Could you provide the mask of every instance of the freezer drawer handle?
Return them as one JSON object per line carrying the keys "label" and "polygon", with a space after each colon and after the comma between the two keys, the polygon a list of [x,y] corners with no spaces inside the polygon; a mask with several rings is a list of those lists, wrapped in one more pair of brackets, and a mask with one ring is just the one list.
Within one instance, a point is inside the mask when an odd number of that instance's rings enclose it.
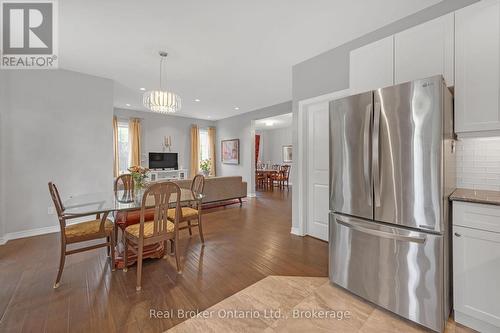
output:
{"label": "freezer drawer handle", "polygon": [[462,235],[458,233],[455,232],[454,235],[457,237],[461,237]]}
{"label": "freezer drawer handle", "polygon": [[350,223],[346,221],[336,218],[336,221],[340,224],[351,229],[376,236],[397,240],[412,242],[418,243],[422,244],[425,243],[425,237],[414,237],[396,234],[366,228],[356,225]]}

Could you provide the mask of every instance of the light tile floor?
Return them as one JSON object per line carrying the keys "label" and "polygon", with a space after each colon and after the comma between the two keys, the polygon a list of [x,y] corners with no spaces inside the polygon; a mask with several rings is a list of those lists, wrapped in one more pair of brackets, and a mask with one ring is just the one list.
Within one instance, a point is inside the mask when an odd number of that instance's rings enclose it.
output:
{"label": "light tile floor", "polygon": [[[174,327],[168,331],[173,333],[190,332],[342,332],[392,332],[396,333],[409,332],[427,332],[425,328],[412,323],[359,298],[340,288],[330,284],[327,278],[315,277],[269,276],[202,312],[196,317],[191,318]],[[447,322],[446,333],[464,333],[473,331],[458,324],[451,319]],[[312,314],[319,316],[328,314],[331,318],[311,318]],[[341,318],[347,315],[347,310],[349,317]]]}

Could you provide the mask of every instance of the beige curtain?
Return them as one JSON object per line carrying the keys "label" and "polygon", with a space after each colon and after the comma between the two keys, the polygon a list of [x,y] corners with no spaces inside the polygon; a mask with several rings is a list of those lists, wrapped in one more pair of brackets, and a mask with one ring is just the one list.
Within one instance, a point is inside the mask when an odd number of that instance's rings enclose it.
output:
{"label": "beige curtain", "polygon": [[119,155],[118,142],[118,124],[117,117],[113,115],[113,151],[114,155],[113,168],[113,173],[115,178],[119,176],[119,158],[118,153]]}
{"label": "beige curtain", "polygon": [[209,127],[208,130],[208,135],[209,153],[209,157],[211,161],[211,165],[210,176],[216,176],[216,129],[213,127]]}
{"label": "beige curtain", "polygon": [[130,155],[130,166],[141,166],[141,124],[140,119],[134,118],[129,119],[129,133]]}
{"label": "beige curtain", "polygon": [[197,125],[192,125],[191,130],[191,158],[190,173],[190,177],[193,177],[198,174],[199,170],[199,130]]}

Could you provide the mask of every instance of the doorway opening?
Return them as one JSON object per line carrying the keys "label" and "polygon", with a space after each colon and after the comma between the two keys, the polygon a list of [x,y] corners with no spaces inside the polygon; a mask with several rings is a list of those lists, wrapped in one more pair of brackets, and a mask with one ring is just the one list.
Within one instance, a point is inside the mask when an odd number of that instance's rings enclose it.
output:
{"label": "doorway opening", "polygon": [[294,218],[298,223],[292,227],[291,233],[298,235],[307,235],[327,241],[328,237],[329,193],[329,171],[331,167],[335,167],[335,160],[330,167],[329,154],[329,102],[350,95],[350,90],[346,89],[300,101],[298,105],[297,124],[298,128],[297,137],[297,168],[294,179],[297,198],[297,208],[294,214]]}
{"label": "doorway opening", "polygon": [[292,192],[291,174],[291,170],[293,158],[292,135],[292,113],[288,113],[271,117],[255,120],[254,124],[255,132],[254,142],[255,168],[255,192],[257,196],[265,192],[279,192],[287,195]]}

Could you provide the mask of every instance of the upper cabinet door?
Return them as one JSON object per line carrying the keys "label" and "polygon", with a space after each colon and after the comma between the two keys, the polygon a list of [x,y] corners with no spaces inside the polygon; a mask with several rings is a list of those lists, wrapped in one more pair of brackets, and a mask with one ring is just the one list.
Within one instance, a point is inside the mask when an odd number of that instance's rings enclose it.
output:
{"label": "upper cabinet door", "polygon": [[394,54],[394,35],[364,46],[350,52],[350,88],[353,94],[367,91],[383,87],[389,86],[394,84],[393,56]]}
{"label": "upper cabinet door", "polygon": [[499,106],[500,88],[499,80],[500,74],[500,0],[485,0],[456,11],[455,19],[456,23],[455,30],[455,59],[456,63],[455,74],[455,129],[457,133],[462,132],[500,130],[500,110]]}
{"label": "upper cabinet door", "polygon": [[397,84],[442,74],[448,86],[454,86],[454,13],[451,13],[401,32],[395,35],[395,83]]}

